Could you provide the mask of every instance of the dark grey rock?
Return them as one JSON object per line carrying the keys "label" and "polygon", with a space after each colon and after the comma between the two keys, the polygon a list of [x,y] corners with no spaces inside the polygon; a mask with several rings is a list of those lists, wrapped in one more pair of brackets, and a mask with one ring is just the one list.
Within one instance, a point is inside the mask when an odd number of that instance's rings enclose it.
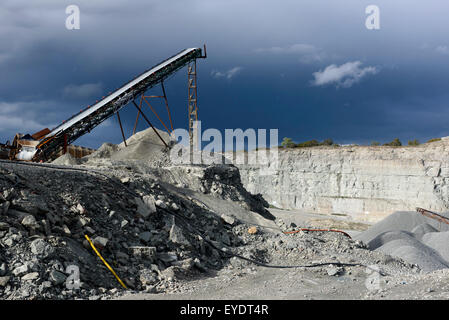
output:
{"label": "dark grey rock", "polygon": [[3,214],[7,215],[10,206],[10,202],[8,201],[5,202],[1,204],[0,205],[0,215]]}
{"label": "dark grey rock", "polygon": [[147,195],[142,197],[142,199],[138,198],[135,198],[135,202],[137,205],[137,213],[143,217],[143,218],[147,218],[150,215],[156,212],[156,205],[153,197],[149,195]]}
{"label": "dark grey rock", "polygon": [[9,230],[10,225],[8,223],[4,222],[0,222],[0,231],[5,231]]}
{"label": "dark grey rock", "polygon": [[151,237],[151,233],[147,231],[145,232],[143,232],[139,234],[139,238],[145,242],[148,242],[149,241]]}
{"label": "dark grey rock", "polygon": [[110,240],[104,237],[98,236],[93,239],[93,242],[96,248],[100,250],[104,249],[107,245],[109,241]]}
{"label": "dark grey rock", "polygon": [[49,275],[49,279],[54,285],[58,285],[62,284],[66,281],[67,277],[66,275],[59,271],[54,269],[52,270],[51,270]]}
{"label": "dark grey rock", "polygon": [[1,265],[0,263],[0,276],[5,276],[7,271],[7,268],[6,263],[2,263]]}

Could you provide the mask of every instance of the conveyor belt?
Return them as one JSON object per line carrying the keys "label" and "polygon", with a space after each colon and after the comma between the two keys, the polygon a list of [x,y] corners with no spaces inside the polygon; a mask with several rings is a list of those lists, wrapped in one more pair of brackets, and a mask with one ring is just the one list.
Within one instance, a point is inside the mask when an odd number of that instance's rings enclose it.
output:
{"label": "conveyor belt", "polygon": [[37,147],[38,150],[33,159],[35,161],[44,160],[48,160],[66,144],[70,144],[83,135],[89,132],[101,123],[113,115],[135,98],[160,82],[192,61],[198,58],[202,58],[202,52],[201,48],[190,48],[184,50],[146,71],[107,96],[100,101],[80,112],[53,129],[43,138]]}

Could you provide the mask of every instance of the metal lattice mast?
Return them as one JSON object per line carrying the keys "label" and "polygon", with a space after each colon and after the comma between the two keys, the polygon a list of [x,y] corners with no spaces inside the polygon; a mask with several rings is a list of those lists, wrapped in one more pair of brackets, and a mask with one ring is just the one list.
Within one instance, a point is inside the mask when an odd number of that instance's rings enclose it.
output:
{"label": "metal lattice mast", "polygon": [[189,123],[189,136],[190,148],[192,152],[194,144],[194,137],[196,129],[194,126],[198,120],[198,116],[197,93],[197,81],[196,62],[196,58],[193,62],[188,65],[188,101]]}

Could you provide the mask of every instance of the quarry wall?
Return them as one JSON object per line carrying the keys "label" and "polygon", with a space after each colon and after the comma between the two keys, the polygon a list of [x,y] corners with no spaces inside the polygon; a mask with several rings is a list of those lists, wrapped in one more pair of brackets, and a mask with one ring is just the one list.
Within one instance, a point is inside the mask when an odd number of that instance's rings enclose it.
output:
{"label": "quarry wall", "polygon": [[395,147],[379,146],[375,147],[361,146],[321,147],[286,149],[279,150],[277,160],[273,157],[269,162],[268,171],[266,166],[245,164],[238,165],[244,186],[252,193],[260,193],[272,206],[288,209],[301,209],[312,212],[345,214],[352,216],[355,220],[375,222],[398,210],[415,210],[416,206],[439,212],[449,211],[449,138],[447,137],[439,141],[416,146]]}

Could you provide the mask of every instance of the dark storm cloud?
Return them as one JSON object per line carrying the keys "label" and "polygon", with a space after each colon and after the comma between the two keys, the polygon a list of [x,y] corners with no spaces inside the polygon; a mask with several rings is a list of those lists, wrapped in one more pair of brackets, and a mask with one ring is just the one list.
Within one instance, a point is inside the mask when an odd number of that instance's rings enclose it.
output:
{"label": "dark storm cloud", "polygon": [[[153,65],[184,48],[207,43],[209,58],[199,63],[200,114],[204,127],[229,128],[280,128],[280,137],[290,136],[296,140],[332,138],[345,142],[392,138],[398,136],[423,139],[434,134],[446,135],[444,120],[448,111],[446,90],[449,79],[449,42],[447,38],[449,3],[443,0],[419,1],[356,0],[336,1],[324,0],[308,1],[288,0],[282,1],[192,0],[148,1],[140,0],[52,1],[6,0],[0,6],[0,140],[10,139],[16,131],[33,131],[45,126],[54,126]],[[175,108],[174,121],[179,126],[186,127],[186,77],[184,71],[167,82],[170,103]],[[91,144],[120,139],[115,118],[111,119],[87,138],[81,138],[80,143]],[[375,3],[381,8],[381,30],[372,31],[365,29],[365,7]],[[81,29],[68,31],[65,27],[65,8],[73,3],[81,9]],[[131,130],[135,115],[132,111],[123,111],[126,132]]]}

